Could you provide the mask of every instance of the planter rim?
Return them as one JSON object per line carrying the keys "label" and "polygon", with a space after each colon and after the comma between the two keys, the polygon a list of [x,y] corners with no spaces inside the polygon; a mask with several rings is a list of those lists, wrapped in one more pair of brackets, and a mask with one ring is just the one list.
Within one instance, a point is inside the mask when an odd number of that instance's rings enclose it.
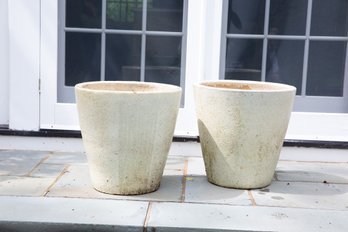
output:
{"label": "planter rim", "polygon": [[289,85],[280,83],[268,82],[255,81],[237,80],[219,80],[217,81],[204,81],[194,84],[194,86],[200,88],[204,88],[212,90],[216,90],[232,92],[258,93],[271,92],[287,92],[296,91],[296,87]]}
{"label": "planter rim", "polygon": [[92,81],[90,82],[84,82],[76,84],[75,87],[76,90],[94,93],[115,94],[140,94],[144,95],[150,94],[171,93],[182,92],[181,87],[175,85],[159,83],[151,82],[127,81]]}

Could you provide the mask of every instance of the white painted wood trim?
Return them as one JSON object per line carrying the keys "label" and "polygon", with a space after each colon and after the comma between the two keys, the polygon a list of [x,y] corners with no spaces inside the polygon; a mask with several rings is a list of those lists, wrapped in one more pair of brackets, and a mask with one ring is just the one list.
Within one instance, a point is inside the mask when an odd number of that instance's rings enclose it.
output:
{"label": "white painted wood trim", "polygon": [[203,80],[218,80],[220,71],[220,57],[222,37],[222,24],[223,4],[223,0],[206,0],[204,5],[202,25],[203,36],[203,44],[202,49],[203,55],[203,63],[202,67],[203,71]]}
{"label": "white painted wood trim", "polygon": [[0,52],[0,92],[0,124],[9,124],[9,67],[9,41],[8,18],[8,0],[0,0]]}
{"label": "white painted wood trim", "polygon": [[58,0],[46,0],[41,2],[41,18],[42,22],[41,27],[41,65],[40,69],[41,75],[41,90],[40,113],[40,127],[43,128],[50,129],[55,123],[55,105],[57,101],[57,84],[58,62]]}
{"label": "white painted wood trim", "polygon": [[320,113],[298,112],[293,112],[290,121],[286,137],[286,139],[305,140],[330,141],[337,141],[348,142],[348,114],[336,113]]}
{"label": "white painted wood trim", "polygon": [[40,64],[39,60],[40,54],[40,0],[10,0],[8,3],[9,25],[9,75],[10,79],[9,100],[9,125],[10,129],[20,130],[35,131],[39,129],[39,73]]}
{"label": "white painted wood trim", "polygon": [[177,121],[177,125],[175,131],[175,135],[180,136],[196,136],[198,133],[198,129],[196,123],[193,94],[192,89],[193,84],[203,79],[204,51],[203,52],[204,44],[204,11],[205,0],[199,1],[189,1],[188,2],[187,31],[186,59],[185,70],[185,87],[184,91],[185,99],[185,108],[180,109]]}

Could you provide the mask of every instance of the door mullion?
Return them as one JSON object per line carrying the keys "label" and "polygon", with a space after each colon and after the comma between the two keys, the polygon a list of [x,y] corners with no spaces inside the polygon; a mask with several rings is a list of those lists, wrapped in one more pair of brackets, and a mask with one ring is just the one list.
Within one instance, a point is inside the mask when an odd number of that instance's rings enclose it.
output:
{"label": "door mullion", "polygon": [[140,81],[143,82],[145,81],[145,65],[146,41],[146,29],[147,11],[147,0],[144,0],[143,3],[142,22],[142,31],[141,50],[141,55],[140,74]]}
{"label": "door mullion", "polygon": [[267,37],[268,33],[269,22],[270,12],[270,0],[266,0],[265,9],[264,29],[263,48],[262,55],[261,74],[261,81],[266,81],[266,73],[267,57],[268,39]]}
{"label": "door mullion", "polygon": [[306,91],[308,66],[309,48],[309,42],[310,32],[311,22],[312,4],[312,0],[308,0],[307,12],[306,29],[306,37],[304,49],[303,69],[302,77],[301,96],[306,96]]}
{"label": "door mullion", "polygon": [[105,58],[106,52],[106,36],[105,32],[106,26],[106,0],[102,0],[102,25],[101,42],[101,56],[100,73],[100,80],[103,81],[105,80],[105,62],[106,56]]}

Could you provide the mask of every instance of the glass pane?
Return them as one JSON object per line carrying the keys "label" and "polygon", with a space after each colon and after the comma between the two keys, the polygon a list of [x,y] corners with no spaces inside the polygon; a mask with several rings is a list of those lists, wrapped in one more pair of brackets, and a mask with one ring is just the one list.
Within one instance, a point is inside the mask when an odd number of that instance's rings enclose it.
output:
{"label": "glass pane", "polygon": [[95,81],[100,80],[100,73],[101,51],[101,38],[100,34],[89,33],[85,33],[67,32],[66,35],[65,60],[65,86],[73,86],[78,83],[88,81]]}
{"label": "glass pane", "polygon": [[110,29],[117,29],[138,30],[142,30],[142,11],[143,5],[142,0],[107,0],[106,5],[106,27]]}
{"label": "glass pane", "polygon": [[306,26],[307,4],[308,0],[271,0],[270,5],[269,33],[269,34],[288,35],[305,35]]}
{"label": "glass pane", "polygon": [[154,0],[148,1],[147,8],[147,30],[156,31],[173,31],[180,32],[182,31],[183,11],[183,0]]}
{"label": "glass pane", "polygon": [[227,31],[230,35],[231,33],[235,34],[263,34],[264,32],[265,3],[265,0],[229,0],[228,13]]}
{"label": "glass pane", "polygon": [[318,41],[310,41],[307,81],[306,95],[323,96],[343,96],[343,86],[345,65],[346,49],[346,42]]}
{"label": "glass pane", "polygon": [[90,28],[101,28],[102,1],[103,0],[66,0],[66,27]]}
{"label": "glass pane", "polygon": [[326,36],[347,36],[347,30],[348,22],[347,24],[348,14],[348,0],[314,0],[313,3],[312,17],[311,26],[311,35]]}
{"label": "glass pane", "polygon": [[227,44],[225,68],[225,79],[251,80],[261,80],[262,49],[263,45],[263,40],[259,39],[227,39]]}
{"label": "glass pane", "polygon": [[141,35],[133,35],[107,34],[106,37],[106,47],[105,70],[105,80],[117,80],[140,81],[140,71],[141,49]]}
{"label": "glass pane", "polygon": [[266,77],[266,81],[282,83],[293,85],[297,88],[297,94],[301,94],[302,75],[303,67],[304,45],[304,41],[288,40],[269,40],[268,43],[267,58]]}
{"label": "glass pane", "polygon": [[175,85],[180,86],[181,52],[181,37],[177,37],[171,36],[172,37],[156,36],[147,36],[146,41],[146,54],[145,81],[152,82],[157,82],[171,84]]}

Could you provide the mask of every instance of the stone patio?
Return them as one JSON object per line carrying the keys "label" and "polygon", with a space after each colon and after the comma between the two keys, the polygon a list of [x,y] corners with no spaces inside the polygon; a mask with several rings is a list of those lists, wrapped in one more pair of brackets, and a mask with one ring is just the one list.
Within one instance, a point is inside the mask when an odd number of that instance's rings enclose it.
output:
{"label": "stone patio", "polygon": [[263,189],[246,191],[219,187],[207,182],[202,158],[198,143],[188,142],[184,143],[173,143],[159,190],[153,193],[136,196],[119,196],[100,193],[91,187],[87,162],[85,154],[81,152],[67,152],[12,150],[0,150],[0,231],[179,231],[310,231],[348,231],[348,150],[286,147],[283,148],[274,179],[271,185]]}

